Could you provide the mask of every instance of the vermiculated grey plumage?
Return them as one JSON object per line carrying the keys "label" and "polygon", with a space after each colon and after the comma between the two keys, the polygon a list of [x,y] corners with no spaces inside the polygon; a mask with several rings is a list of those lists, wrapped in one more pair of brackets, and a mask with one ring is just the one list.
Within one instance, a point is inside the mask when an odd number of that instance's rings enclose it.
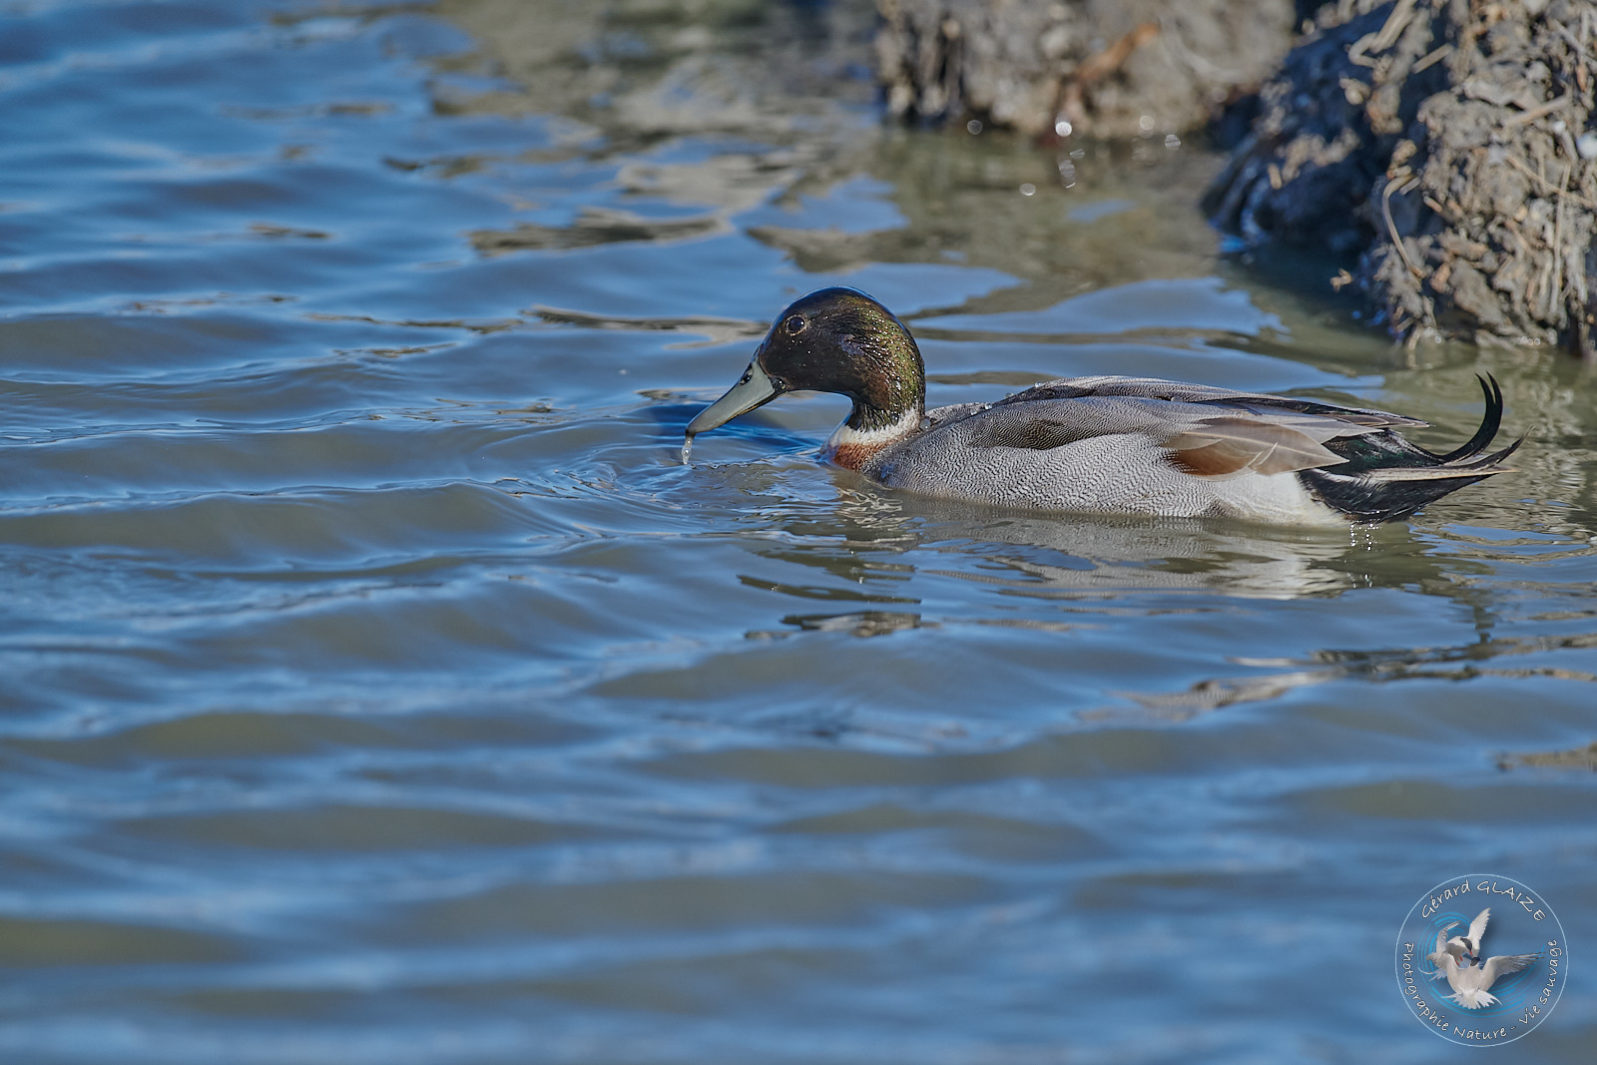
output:
{"label": "vermiculated grey plumage", "polygon": [[1142,378],[1090,377],[1047,382],[988,405],[972,404],[930,411],[928,431],[882,450],[862,471],[889,485],[929,494],[1048,509],[1124,511],[1187,515],[1228,513],[1251,517],[1248,501],[1237,499],[1227,476],[1290,473],[1324,505],[1358,521],[1378,521],[1404,517],[1430,501],[1500,470],[1496,467],[1518,444],[1481,458],[1501,422],[1502,400],[1495,381],[1481,380],[1489,403],[1481,427],[1466,445],[1442,457],[1410,443],[1394,430],[1425,424],[1405,416],[1320,402]]}

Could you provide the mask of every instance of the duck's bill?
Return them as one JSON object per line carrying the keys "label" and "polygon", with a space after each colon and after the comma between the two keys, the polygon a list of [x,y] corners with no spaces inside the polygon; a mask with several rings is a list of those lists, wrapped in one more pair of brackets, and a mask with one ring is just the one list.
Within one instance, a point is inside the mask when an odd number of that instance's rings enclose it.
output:
{"label": "duck's bill", "polygon": [[686,427],[682,453],[683,464],[688,463],[693,438],[700,433],[716,428],[777,398],[782,392],[754,360],[737,383],[719,399],[699,413]]}

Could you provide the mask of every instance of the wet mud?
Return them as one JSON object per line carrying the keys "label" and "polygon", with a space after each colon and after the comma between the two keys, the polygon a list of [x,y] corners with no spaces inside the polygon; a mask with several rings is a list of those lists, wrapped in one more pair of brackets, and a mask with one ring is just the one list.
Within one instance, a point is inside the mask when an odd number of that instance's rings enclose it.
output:
{"label": "wet mud", "polygon": [[1255,244],[1271,240],[1323,246],[1346,253],[1349,265],[1334,283],[1356,285],[1394,335],[1556,343],[1591,359],[1597,310],[1597,131],[1592,130],[1597,74],[1597,5],[1585,0],[1399,0],[1387,3],[1326,5],[1313,27],[1258,94],[1258,114],[1206,199],[1218,223]]}
{"label": "wet mud", "polygon": [[932,123],[984,123],[1042,135],[1083,133],[1115,139],[1156,131],[1180,133],[1204,125],[1218,106],[1267,77],[1291,43],[1295,14],[1292,0],[1192,0],[1173,5],[1163,0],[1073,0],[1069,2],[996,4],[983,0],[877,0],[882,22],[876,39],[877,67],[890,113],[901,118]]}
{"label": "wet mud", "polygon": [[1326,283],[1363,294],[1374,318],[1403,340],[1437,337],[1561,346],[1588,359],[1597,358],[1597,8],[1592,0],[1341,0],[1324,4],[1275,0],[1116,3],[1085,0],[1047,4],[993,4],[977,0],[878,0],[877,68],[890,114],[919,123],[1005,126],[1046,139],[1084,135],[1112,139],[1208,126],[1233,155],[1203,199],[1215,223],[1255,246],[1271,242],[1329,252],[1343,264]]}

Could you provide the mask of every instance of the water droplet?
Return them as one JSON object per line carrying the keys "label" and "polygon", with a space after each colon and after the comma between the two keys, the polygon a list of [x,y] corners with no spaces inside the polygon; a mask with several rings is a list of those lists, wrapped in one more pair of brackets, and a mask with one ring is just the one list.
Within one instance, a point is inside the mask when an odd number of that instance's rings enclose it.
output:
{"label": "water droplet", "polygon": [[983,125],[981,121],[973,118],[966,123],[966,128],[969,134],[976,135],[982,133]]}
{"label": "water droplet", "polygon": [[1181,142],[1178,136],[1173,133],[1165,135],[1164,144],[1167,149],[1176,149],[1180,147]]}
{"label": "water droplet", "polygon": [[1057,136],[1062,138],[1070,136],[1073,132],[1073,126],[1068,120],[1061,118],[1054,123],[1054,130]]}
{"label": "water droplet", "polygon": [[1138,121],[1139,129],[1144,133],[1149,133],[1155,128],[1155,121],[1153,116],[1145,114],[1140,116]]}
{"label": "water droplet", "polygon": [[1019,190],[1022,195],[1028,197],[1035,195],[1036,189],[1034,184],[1027,182],[1020,185]]}

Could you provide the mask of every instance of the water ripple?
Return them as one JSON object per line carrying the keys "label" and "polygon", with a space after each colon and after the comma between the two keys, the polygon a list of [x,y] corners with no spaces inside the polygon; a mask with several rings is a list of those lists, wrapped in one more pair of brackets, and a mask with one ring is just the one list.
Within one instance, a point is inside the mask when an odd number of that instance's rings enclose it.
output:
{"label": "water ripple", "polygon": [[[0,972],[0,1058],[54,1063],[837,1062],[1420,1060],[1431,1050],[1372,964],[1416,892],[1463,863],[1511,872],[1557,900],[1576,953],[1597,934],[1588,908],[1594,681],[1592,371],[1524,352],[1404,351],[1220,253],[1192,198],[1221,160],[1194,148],[1080,146],[1075,187],[1059,188],[1055,158],[1018,141],[880,128],[865,67],[875,14],[868,3],[525,5],[495,0],[386,5],[32,0],[0,6],[0,135],[8,149],[0,216]],[[1327,533],[1214,522],[1019,515],[903,497],[817,463],[816,447],[847,409],[837,397],[789,397],[726,427],[680,464],[682,426],[737,377],[773,312],[802,291],[838,282],[871,289],[921,337],[934,403],[985,400],[1051,375],[1132,372],[1387,405],[1433,421],[1438,445],[1478,417],[1477,368],[1503,380],[1521,470],[1439,502],[1408,525]],[[1585,1062],[1593,1005],[1572,995],[1536,1039],[1545,1061]],[[1311,927],[1343,930],[1315,940],[1316,966],[1284,965]],[[1327,1002],[1320,973],[1347,977]]]}

